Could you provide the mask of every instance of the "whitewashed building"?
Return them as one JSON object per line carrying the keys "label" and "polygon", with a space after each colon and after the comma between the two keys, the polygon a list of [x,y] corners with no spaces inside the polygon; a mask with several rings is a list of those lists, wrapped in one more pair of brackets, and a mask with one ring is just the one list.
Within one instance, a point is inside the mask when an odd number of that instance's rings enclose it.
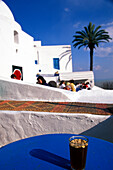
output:
{"label": "whitewashed building", "polygon": [[71,46],[69,45],[48,46],[41,46],[41,41],[34,41],[33,37],[32,37],[23,31],[20,25],[16,22],[12,13],[8,6],[1,0],[0,1],[0,77],[4,77],[5,78],[10,79],[11,74],[15,71],[15,69],[20,70],[22,74],[22,78],[21,79],[25,82],[36,83],[36,75],[37,73],[42,74],[54,74],[56,71],[61,72],[72,72],[72,63],[71,50]]}

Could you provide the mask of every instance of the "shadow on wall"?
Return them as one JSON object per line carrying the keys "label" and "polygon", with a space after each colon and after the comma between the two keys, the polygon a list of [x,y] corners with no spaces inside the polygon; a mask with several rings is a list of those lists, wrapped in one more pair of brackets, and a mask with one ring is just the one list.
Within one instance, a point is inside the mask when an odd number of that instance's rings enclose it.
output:
{"label": "shadow on wall", "polygon": [[62,48],[66,48],[65,52],[61,53],[60,56],[60,60],[66,56],[69,55],[69,58],[67,63],[65,67],[66,70],[69,63],[72,59],[71,47],[64,47]]}
{"label": "shadow on wall", "polygon": [[85,131],[82,133],[79,134],[82,135],[90,136],[98,138],[105,140],[106,140],[113,143],[113,116],[110,116],[109,118],[102,122],[90,129]]}

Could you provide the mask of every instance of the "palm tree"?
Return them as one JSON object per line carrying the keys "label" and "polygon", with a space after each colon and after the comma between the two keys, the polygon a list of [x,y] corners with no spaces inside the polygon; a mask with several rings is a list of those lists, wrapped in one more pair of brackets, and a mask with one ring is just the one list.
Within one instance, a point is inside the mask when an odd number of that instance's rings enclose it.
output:
{"label": "palm tree", "polygon": [[99,43],[104,42],[109,42],[110,39],[112,39],[104,29],[99,29],[102,27],[100,26],[99,26],[95,28],[95,25],[90,22],[88,26],[89,27],[84,27],[84,30],[81,31],[77,31],[75,35],[73,36],[74,38],[75,39],[71,42],[75,44],[73,45],[76,49],[77,45],[79,50],[82,46],[86,46],[85,47],[90,49],[90,71],[93,71],[93,57],[94,47],[95,49],[97,45],[98,48],[99,44]]}

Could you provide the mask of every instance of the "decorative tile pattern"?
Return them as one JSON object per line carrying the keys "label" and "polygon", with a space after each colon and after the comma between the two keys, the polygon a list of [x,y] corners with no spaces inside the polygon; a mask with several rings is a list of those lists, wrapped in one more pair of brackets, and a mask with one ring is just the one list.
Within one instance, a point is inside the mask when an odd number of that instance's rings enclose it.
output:
{"label": "decorative tile pattern", "polygon": [[30,101],[8,101],[10,100],[5,101],[1,100],[0,103],[0,110],[4,110],[21,111],[29,111],[44,112],[48,112],[65,113],[85,113],[89,114],[104,115],[112,115],[113,113],[113,104],[106,104],[88,103],[70,102],[48,102]]}

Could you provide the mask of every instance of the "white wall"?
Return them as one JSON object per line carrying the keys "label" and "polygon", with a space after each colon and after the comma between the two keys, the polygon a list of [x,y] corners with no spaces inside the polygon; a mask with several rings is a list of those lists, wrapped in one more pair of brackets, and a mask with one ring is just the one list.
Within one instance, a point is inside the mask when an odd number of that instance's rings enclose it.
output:
{"label": "white wall", "polygon": [[[33,39],[33,38],[21,30],[21,27],[15,22],[10,23],[10,21],[6,19],[3,20],[0,18],[0,57],[1,62],[0,63],[0,72],[1,76],[5,77],[10,78],[10,77],[12,73],[12,65],[23,67],[23,77],[25,82],[36,82],[35,78],[36,76],[36,74],[33,69],[35,65],[34,58]],[[16,30],[18,32],[19,42],[17,45],[14,41],[14,31]],[[15,51],[18,50],[17,52]]]}
{"label": "white wall", "polygon": [[[60,101],[58,102],[65,101],[71,101],[71,100],[68,94],[69,94],[69,91],[60,89],[58,88],[51,87],[38,84],[29,84],[19,80],[13,79],[11,79],[8,81],[2,78],[0,78],[0,100],[23,100],[28,101],[26,100],[43,101]],[[70,92],[71,95],[74,92]],[[74,100],[74,97],[73,98]]]}
{"label": "white wall", "polygon": [[[41,46],[41,42],[36,41],[36,43],[33,38],[34,37],[32,37],[23,31],[22,31],[21,27],[14,19],[13,15],[8,7],[1,0],[0,3],[0,9],[2,9],[2,12],[0,12],[0,76],[9,79],[12,73],[12,65],[18,66],[23,68],[23,81],[25,82],[36,83],[36,75],[39,71],[39,69],[43,71],[40,73],[53,73],[58,70],[53,69],[53,58],[61,58],[61,57],[66,50],[70,50],[70,53],[66,55],[61,59],[60,64],[61,72],[72,71],[72,59],[66,69],[65,68],[66,65],[69,59],[69,56],[71,52],[71,47],[66,45],[62,46]],[[14,40],[14,31],[17,31],[19,43],[15,43]],[[38,59],[37,55],[37,51],[39,54],[39,64],[36,65],[34,61]],[[36,47],[33,46],[36,45]]]}
{"label": "white wall", "polygon": [[19,66],[23,67],[23,81],[26,82],[34,82],[34,83],[36,82],[35,77],[36,79],[36,73],[34,68],[35,66],[35,61],[34,61],[35,59],[33,45],[33,37],[30,36],[21,30],[19,33],[19,40],[18,49],[18,53],[15,53],[15,60],[13,59],[12,63],[15,63],[13,64]]}
{"label": "white wall", "polygon": [[[68,64],[69,58],[69,57],[71,54],[71,46],[69,45],[58,45],[54,46],[45,46],[37,47],[37,50],[39,54],[39,61],[38,70],[41,70],[41,73],[44,74],[44,73],[49,74],[53,73],[54,74],[57,69],[54,69],[53,66],[53,58],[59,58],[60,60],[60,70],[57,71],[62,72],[72,72],[72,58],[69,63],[68,65],[67,62]],[[65,52],[68,50],[69,50],[69,52]],[[67,68],[66,65],[66,63],[67,64]]]}
{"label": "white wall", "polygon": [[47,112],[49,113],[44,113],[29,111],[30,112],[22,111],[0,111],[0,146],[2,146],[15,141],[33,136],[42,135],[42,134],[61,133],[80,134],[95,137],[106,140],[110,142],[113,142],[113,135],[112,131],[113,121],[113,116],[101,116],[97,115],[81,114],[70,114],[72,113],[67,114],[63,113],[53,113]]}

